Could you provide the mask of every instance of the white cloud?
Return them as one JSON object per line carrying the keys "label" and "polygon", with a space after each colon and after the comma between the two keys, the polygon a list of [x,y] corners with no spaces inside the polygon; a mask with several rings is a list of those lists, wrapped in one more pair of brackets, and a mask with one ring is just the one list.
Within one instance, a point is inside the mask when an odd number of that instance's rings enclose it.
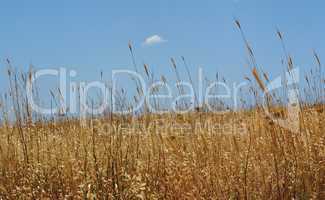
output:
{"label": "white cloud", "polygon": [[154,35],[152,36],[151,36],[145,39],[145,42],[144,40],[143,45],[149,45],[147,46],[161,43],[167,42],[168,41],[164,39],[160,36],[158,35]]}

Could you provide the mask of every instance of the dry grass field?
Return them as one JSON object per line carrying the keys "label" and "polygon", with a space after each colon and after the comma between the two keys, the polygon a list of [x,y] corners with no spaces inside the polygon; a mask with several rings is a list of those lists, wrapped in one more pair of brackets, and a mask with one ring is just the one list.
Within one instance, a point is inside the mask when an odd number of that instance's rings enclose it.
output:
{"label": "dry grass field", "polygon": [[[159,123],[145,127],[145,119],[128,119],[109,121],[91,120],[85,128],[75,121],[43,123],[32,124],[25,127],[1,127],[0,150],[1,160],[0,195],[2,199],[166,199],[306,199],[320,199],[325,190],[324,184],[325,128],[325,117],[324,106],[320,106],[312,115],[302,114],[303,122],[300,134],[293,133],[277,126],[264,117],[263,113],[256,110],[243,113],[231,113],[247,125],[247,133],[219,133],[195,126],[186,130],[178,129],[170,131],[167,127],[163,133]],[[194,124],[201,121],[211,120],[211,122],[222,123],[215,115],[194,113],[187,116],[146,116],[152,121],[163,119],[165,124]],[[131,125],[126,128],[123,124]]]}
{"label": "dry grass field", "polygon": [[[147,112],[137,116],[121,116],[110,114],[88,118],[82,123],[77,119],[68,116],[54,117],[50,119],[34,118],[22,94],[20,85],[29,80],[28,76],[19,76],[9,69],[8,74],[11,81],[10,95],[0,101],[1,118],[0,137],[0,199],[325,199],[325,108],[323,100],[324,90],[324,79],[320,78],[318,82],[306,75],[309,87],[304,94],[316,98],[321,97],[321,101],[300,103],[299,126],[298,133],[282,127],[265,115],[264,111],[258,103],[252,108],[218,114],[207,112],[199,109],[185,114],[168,113],[160,115]],[[252,97],[264,90],[268,80],[267,75],[263,75],[257,70],[253,52],[244,38],[252,63],[252,82]],[[285,107],[271,105],[272,96],[269,96],[269,106],[273,114],[282,117],[287,115]],[[9,123],[8,114],[15,114],[15,123]],[[293,66],[291,58],[287,56],[288,70]],[[146,74],[150,78],[148,66],[144,65]],[[178,66],[173,62],[172,69],[176,71]],[[318,69],[323,68],[318,61]],[[10,100],[12,107],[6,105]],[[312,81],[316,87],[309,85]]]}

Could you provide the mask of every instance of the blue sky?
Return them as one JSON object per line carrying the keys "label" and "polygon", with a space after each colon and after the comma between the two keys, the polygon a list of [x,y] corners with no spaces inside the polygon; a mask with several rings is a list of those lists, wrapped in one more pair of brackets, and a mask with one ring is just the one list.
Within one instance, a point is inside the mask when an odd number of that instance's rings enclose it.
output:
{"label": "blue sky", "polygon": [[[312,49],[316,50],[322,58],[325,53],[325,26],[324,1],[318,0],[311,1],[301,0],[210,0],[203,1],[175,0],[126,1],[122,0],[117,1],[105,0],[60,0],[50,1],[38,0],[12,0],[1,2],[0,13],[0,57],[1,61],[0,92],[7,88],[7,80],[4,74],[6,66],[4,60],[9,57],[15,67],[26,69],[31,63],[37,68],[53,68],[64,67],[77,70],[79,79],[93,80],[98,79],[101,69],[109,79],[112,68],[133,68],[127,44],[130,39],[133,43],[138,64],[147,63],[156,74],[164,74],[172,76],[169,58],[174,56],[180,64],[179,56],[185,56],[191,68],[191,73],[195,75],[198,66],[202,66],[207,75],[213,77],[217,71],[231,80],[241,81],[245,75],[249,73],[246,63],[246,55],[243,43],[239,33],[233,22],[234,17],[240,19],[248,39],[252,45],[257,58],[257,62],[268,72],[274,76],[283,71],[281,60],[283,54],[280,43],[275,33],[277,27],[283,32],[288,50],[293,56],[295,63],[304,70],[309,69],[314,63],[312,55]],[[163,38],[165,42],[148,46],[143,44],[145,39],[156,34]]]}

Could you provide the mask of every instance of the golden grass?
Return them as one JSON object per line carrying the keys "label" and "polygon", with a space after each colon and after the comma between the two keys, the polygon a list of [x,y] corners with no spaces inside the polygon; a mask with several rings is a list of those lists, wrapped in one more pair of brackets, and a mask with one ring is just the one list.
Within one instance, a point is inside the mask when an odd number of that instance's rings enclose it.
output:
{"label": "golden grass", "polygon": [[[10,83],[10,96],[0,101],[0,106],[2,119],[7,119],[8,112],[14,112],[16,122],[12,124],[5,120],[0,128],[0,199],[324,199],[325,183],[325,106],[323,101],[317,104],[300,104],[299,131],[293,132],[279,126],[266,116],[258,102],[253,109],[219,114],[204,112],[201,107],[190,113],[180,115],[173,113],[158,115],[147,112],[140,116],[118,116],[111,113],[107,116],[89,119],[84,124],[68,116],[63,120],[34,120],[29,106],[20,90],[20,80],[10,67],[8,71]],[[263,72],[263,78],[259,74],[253,52],[246,39],[239,21],[235,21],[240,30],[250,57],[253,77],[263,92],[266,86],[262,78],[269,82],[267,74]],[[268,107],[276,117],[285,117],[289,114],[280,106],[271,104],[276,99],[273,94],[268,96]],[[314,89],[306,75],[309,88],[308,92],[313,92],[318,99],[324,99],[324,80],[320,77],[318,88]],[[170,59],[178,82],[180,78],[175,59]],[[143,66],[149,82],[154,80],[148,65]],[[129,46],[135,70],[137,70],[133,46],[129,42]],[[293,68],[292,59],[285,51],[289,70]],[[6,101],[11,101],[14,109],[10,111],[6,110]],[[259,89],[251,87],[253,96],[257,98]],[[321,66],[320,59],[315,52],[315,56],[320,72]],[[192,83],[191,77],[184,58],[183,59],[190,82]],[[278,31],[279,36],[285,50],[282,34]],[[143,94],[138,88],[138,96]],[[162,76],[162,81],[167,82],[166,78]],[[178,88],[181,95],[183,88]],[[23,79],[22,84],[29,80]],[[244,77],[251,83],[250,78]]]}
{"label": "golden grass", "polygon": [[[111,122],[103,120],[89,120],[87,127],[81,127],[77,121],[55,123],[37,123],[23,128],[28,152],[28,162],[24,162],[23,148],[20,140],[19,131],[14,127],[1,127],[0,132],[0,161],[0,197],[7,199],[79,199],[95,197],[102,199],[233,199],[241,198],[250,199],[320,199],[324,192],[325,122],[324,106],[314,111],[305,111],[303,132],[293,133],[277,126],[269,120],[258,109],[241,113],[233,113],[223,116],[195,113],[175,117],[150,115],[151,126],[143,126],[145,119],[136,118]],[[209,121],[213,124],[229,125],[235,117],[237,124],[244,123],[246,132],[240,133],[237,127],[230,125],[226,131],[220,132],[195,126],[170,130],[165,125],[192,125]]]}

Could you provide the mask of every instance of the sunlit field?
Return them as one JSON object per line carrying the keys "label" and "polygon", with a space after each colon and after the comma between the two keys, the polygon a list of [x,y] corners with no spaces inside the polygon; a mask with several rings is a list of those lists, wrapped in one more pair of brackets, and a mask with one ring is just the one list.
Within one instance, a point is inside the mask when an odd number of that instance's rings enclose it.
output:
{"label": "sunlit field", "polygon": [[[314,52],[315,65],[311,71],[305,74],[300,74],[303,88],[297,88],[299,102],[294,106],[300,110],[295,117],[284,124],[278,122],[290,118],[292,113],[282,95],[276,92],[271,92],[264,96],[265,101],[261,101],[262,96],[267,90],[267,86],[271,81],[266,69],[256,63],[254,52],[246,38],[240,23],[235,20],[235,24],[241,33],[250,63],[248,70],[250,77],[243,77],[249,84],[249,90],[240,101],[241,107],[237,109],[227,108],[226,102],[215,102],[215,106],[224,112],[211,112],[204,105],[195,107],[186,113],[167,112],[163,113],[152,113],[145,104],[140,113],[123,115],[107,111],[100,115],[87,115],[82,118],[67,115],[68,111],[64,110],[57,114],[45,116],[34,113],[27,100],[26,86],[33,76],[33,69],[26,73],[20,72],[11,65],[11,60],[7,61],[9,88],[8,93],[2,95],[0,103],[1,118],[0,137],[0,199],[324,199],[325,183],[325,98],[323,68],[320,57]],[[170,70],[174,72],[178,82],[185,77],[179,74],[179,68],[187,67],[185,58],[171,59]],[[131,107],[144,94],[139,88],[134,98],[123,98],[123,90],[119,94],[121,107]],[[290,75],[290,71],[295,68],[294,61],[284,47],[284,71]],[[155,76],[148,65],[142,66],[137,66],[148,82],[152,82]],[[49,92],[55,101],[60,103],[60,91],[54,90]],[[130,56],[134,60],[135,50],[129,42]],[[285,47],[282,33],[276,32],[281,44]],[[163,82],[168,82],[168,77],[156,76]],[[183,107],[191,106],[187,101],[181,101]],[[287,92],[289,87],[285,86],[282,91]],[[152,103],[158,109],[160,103]],[[192,80],[189,72],[186,79]],[[180,94],[185,91],[178,87]]]}

